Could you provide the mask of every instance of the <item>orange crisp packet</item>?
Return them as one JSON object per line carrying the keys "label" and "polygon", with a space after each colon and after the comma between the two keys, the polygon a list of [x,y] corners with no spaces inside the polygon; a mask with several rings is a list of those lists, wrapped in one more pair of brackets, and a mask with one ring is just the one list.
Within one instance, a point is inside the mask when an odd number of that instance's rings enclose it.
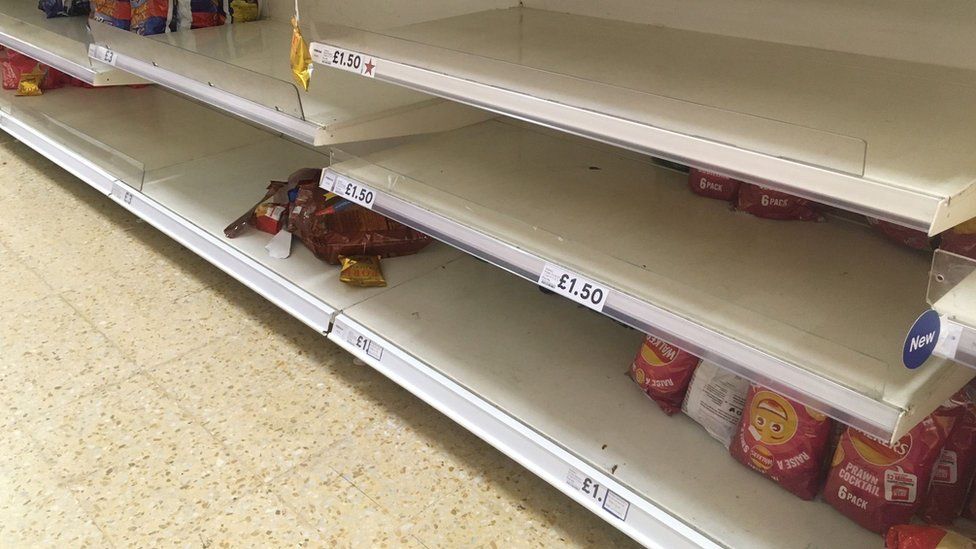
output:
{"label": "orange crisp packet", "polygon": [[341,266],[340,281],[352,285],[362,287],[384,287],[387,285],[380,266],[380,256],[371,255],[369,256],[355,256],[349,257],[343,256],[339,256]]}

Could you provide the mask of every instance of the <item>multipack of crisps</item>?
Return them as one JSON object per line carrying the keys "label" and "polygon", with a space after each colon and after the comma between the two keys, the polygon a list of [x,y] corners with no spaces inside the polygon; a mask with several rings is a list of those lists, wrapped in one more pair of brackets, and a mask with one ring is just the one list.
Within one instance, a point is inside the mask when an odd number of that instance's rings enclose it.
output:
{"label": "multipack of crisps", "polygon": [[681,406],[693,374],[700,362],[699,358],[653,336],[646,336],[631,366],[631,376],[650,398],[654,400],[665,413],[671,415],[681,410]]}
{"label": "multipack of crisps", "polygon": [[820,490],[824,460],[829,446],[832,421],[823,414],[767,389],[752,385],[747,398],[744,413],[739,429],[730,446],[730,453],[737,461],[774,481],[787,490],[805,500],[812,500]]}

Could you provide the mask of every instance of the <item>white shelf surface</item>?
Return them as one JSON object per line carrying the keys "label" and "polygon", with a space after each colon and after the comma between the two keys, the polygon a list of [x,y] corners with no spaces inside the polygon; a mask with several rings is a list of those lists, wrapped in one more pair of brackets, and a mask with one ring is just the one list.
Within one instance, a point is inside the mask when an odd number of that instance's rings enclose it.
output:
{"label": "white shelf surface", "polygon": [[88,20],[85,16],[65,17],[47,19],[42,11],[37,8],[37,2],[22,0],[0,0],[0,44],[36,59],[94,86],[103,86],[142,83],[142,79],[116,69],[109,65],[92,61],[88,56],[89,35],[87,29]]}
{"label": "white shelf surface", "polygon": [[[877,535],[865,531],[822,502],[804,502],[731,459],[726,449],[685,416],[666,417],[627,377],[626,371],[640,343],[641,335],[554,296],[544,295],[530,284],[472,258],[465,258],[341,312],[329,337],[642,543],[663,547],[707,546],[784,548],[875,547],[881,543]],[[565,483],[570,466],[604,483],[629,500],[632,506],[625,522],[607,513]],[[372,339],[371,355],[354,346],[358,334]]]}
{"label": "white shelf surface", "polygon": [[454,128],[487,118],[484,112],[399,87],[357,78],[349,74],[316,74],[309,92],[296,88],[290,71],[289,52],[292,31],[289,23],[271,19],[241,24],[199,29],[144,37],[106,25],[92,24],[93,41],[101,47],[93,51],[95,59],[104,59],[108,50],[114,66],[310,144],[321,145],[400,136]]}
{"label": "white shelf surface", "polygon": [[611,289],[603,313],[663,338],[878,436],[896,439],[974,376],[973,371],[949,361],[932,359],[922,369],[910,371],[900,364],[905,333],[924,309],[930,257],[895,245],[864,226],[833,218],[828,223],[774,222],[731,211],[725,203],[694,196],[687,188],[686,175],[661,168],[635,155],[517,122],[491,121],[356,158],[337,153],[331,168],[376,190],[375,209],[535,282],[546,262],[568,268]]}
{"label": "white shelf surface", "polygon": [[[117,201],[122,205],[316,329],[326,333],[337,310],[386,290],[353,288],[338,281],[339,268],[320,261],[296,240],[291,259],[273,260],[264,249],[271,236],[255,230],[233,240],[224,237],[222,229],[262,198],[271,179],[283,180],[300,167],[323,167],[329,158],[158,88],[89,90],[68,87],[26,99],[3,94],[1,127]],[[386,260],[382,266],[390,288],[459,257],[462,253],[436,242],[416,255]]]}
{"label": "white shelf surface", "polygon": [[976,216],[976,158],[970,153],[976,146],[972,128],[976,120],[976,72],[965,70],[763,41],[526,8],[483,11],[370,32],[331,25],[327,19],[311,28],[312,43],[360,52],[373,59],[379,79],[628,148],[781,188],[823,202],[936,233]]}

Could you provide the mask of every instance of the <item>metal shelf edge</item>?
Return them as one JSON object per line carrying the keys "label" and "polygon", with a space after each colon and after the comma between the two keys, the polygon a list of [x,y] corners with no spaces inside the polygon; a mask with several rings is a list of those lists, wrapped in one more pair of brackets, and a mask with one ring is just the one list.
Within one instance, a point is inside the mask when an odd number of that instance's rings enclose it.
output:
{"label": "metal shelf edge", "polygon": [[110,63],[117,68],[185,95],[237,116],[293,138],[307,144],[314,145],[321,128],[317,125],[230,93],[213,86],[152,65],[110,49],[103,45],[93,44],[89,50],[89,56],[95,60],[111,59]]}
{"label": "metal shelf edge", "polygon": [[[97,73],[92,67],[87,67],[53,54],[48,51],[28,43],[20,39],[5,33],[0,33],[0,44],[32,58],[42,63],[55,68],[88,84],[95,85]],[[79,43],[80,48],[85,46]]]}
{"label": "metal shelf edge", "polygon": [[[345,315],[340,312],[329,335],[329,339],[520,464],[621,531],[648,547],[719,547],[713,541],[632,491],[601,471],[451,380]],[[572,469],[580,472],[609,488],[630,503],[630,509],[623,521],[612,515],[567,483],[567,476]],[[368,341],[357,346],[356,341],[361,337]]]}

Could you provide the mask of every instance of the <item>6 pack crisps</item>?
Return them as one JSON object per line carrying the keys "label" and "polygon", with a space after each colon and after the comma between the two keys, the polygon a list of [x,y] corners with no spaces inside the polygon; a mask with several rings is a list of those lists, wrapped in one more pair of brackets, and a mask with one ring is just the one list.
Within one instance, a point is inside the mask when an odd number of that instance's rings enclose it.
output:
{"label": "6 pack crisps", "polygon": [[767,389],[753,385],[749,391],[742,420],[739,429],[730,446],[730,453],[737,461],[776,482],[788,491],[805,500],[811,500],[816,496],[820,488],[824,459],[829,445],[832,421],[823,414]]}
{"label": "6 pack crisps", "polygon": [[783,192],[751,184],[743,183],[739,190],[736,205],[737,209],[761,218],[779,220],[819,221],[824,220],[817,204],[809,200]]}
{"label": "6 pack crisps", "polygon": [[648,335],[644,340],[631,366],[631,376],[650,398],[654,400],[666,414],[671,415],[679,411],[692,376],[700,362],[699,358],[676,347],[658,338]]}
{"label": "6 pack crisps", "polygon": [[976,543],[960,534],[937,527],[918,525],[898,525],[889,529],[885,535],[885,549],[976,549]]}
{"label": "6 pack crisps", "polygon": [[927,522],[937,524],[950,524],[962,514],[966,501],[966,496],[976,471],[976,398],[976,388],[969,384],[954,399],[962,400],[962,413],[948,437],[934,468],[930,487],[919,513],[920,517]]}
{"label": "6 pack crisps", "polygon": [[740,423],[750,385],[749,381],[721,368],[715,364],[706,360],[701,362],[694,372],[682,405],[682,412],[700,425],[714,438],[728,448]]}
{"label": "6 pack crisps", "polygon": [[689,173],[689,186],[693,193],[706,197],[730,202],[735,201],[738,193],[741,182],[732,178],[711,172],[695,168],[692,168]]}
{"label": "6 pack crisps", "polygon": [[823,497],[831,505],[866,529],[882,534],[894,525],[908,523],[921,505],[935,464],[958,415],[956,411],[943,407],[925,419],[891,446],[854,428],[848,428],[843,434],[833,457]]}

